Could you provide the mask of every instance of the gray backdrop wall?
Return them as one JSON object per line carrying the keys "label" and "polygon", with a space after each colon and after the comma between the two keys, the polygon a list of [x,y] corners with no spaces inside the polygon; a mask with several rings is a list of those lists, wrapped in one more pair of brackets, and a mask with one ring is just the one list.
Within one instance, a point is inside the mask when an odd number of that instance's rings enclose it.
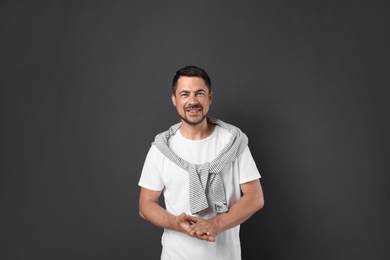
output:
{"label": "gray backdrop wall", "polygon": [[191,63],[208,70],[213,83],[214,99],[211,115],[238,126],[249,135],[251,149],[261,174],[266,203],[264,209],[243,225],[241,230],[243,259],[389,259],[389,151],[389,107],[387,103],[389,83],[389,18],[385,1],[195,1],[105,1],[0,1],[0,92],[1,132],[0,219],[1,259],[158,259],[161,250],[160,241],[161,230],[142,220],[138,214],[138,181],[146,153],[155,135],[179,120],[170,100],[170,83],[176,70]]}

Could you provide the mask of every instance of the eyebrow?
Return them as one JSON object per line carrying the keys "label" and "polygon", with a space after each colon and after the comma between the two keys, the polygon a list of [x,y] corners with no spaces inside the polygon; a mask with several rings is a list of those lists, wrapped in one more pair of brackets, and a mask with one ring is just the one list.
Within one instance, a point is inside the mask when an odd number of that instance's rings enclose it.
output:
{"label": "eyebrow", "polygon": [[[203,89],[199,89],[199,90],[194,91],[194,93],[207,92]],[[179,92],[179,94],[186,93],[186,94],[191,92],[187,90],[183,90]]]}

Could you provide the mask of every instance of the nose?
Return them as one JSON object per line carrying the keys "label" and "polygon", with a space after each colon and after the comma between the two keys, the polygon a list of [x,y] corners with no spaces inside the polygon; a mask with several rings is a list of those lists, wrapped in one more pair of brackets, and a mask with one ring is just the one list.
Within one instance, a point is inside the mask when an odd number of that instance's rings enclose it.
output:
{"label": "nose", "polygon": [[198,104],[198,101],[196,95],[190,95],[190,97],[188,103],[192,105]]}

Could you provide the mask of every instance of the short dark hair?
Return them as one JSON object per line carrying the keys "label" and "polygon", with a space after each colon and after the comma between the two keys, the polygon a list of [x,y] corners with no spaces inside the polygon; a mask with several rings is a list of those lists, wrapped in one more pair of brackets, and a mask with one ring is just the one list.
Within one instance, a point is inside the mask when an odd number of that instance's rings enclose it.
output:
{"label": "short dark hair", "polygon": [[211,91],[211,81],[206,71],[198,67],[194,66],[186,66],[176,72],[176,74],[173,79],[172,88],[172,94],[175,94],[177,87],[177,83],[179,78],[183,76],[188,77],[198,77],[202,78],[205,82],[205,83],[209,90],[210,93]]}

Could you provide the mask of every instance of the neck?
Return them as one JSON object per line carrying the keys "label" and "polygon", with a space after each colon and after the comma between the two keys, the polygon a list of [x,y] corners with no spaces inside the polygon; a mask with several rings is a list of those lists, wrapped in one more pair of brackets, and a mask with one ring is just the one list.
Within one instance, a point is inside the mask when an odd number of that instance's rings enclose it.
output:
{"label": "neck", "polygon": [[182,125],[181,123],[180,131],[181,135],[188,139],[193,140],[201,140],[206,138],[211,135],[214,130],[215,126],[214,124],[209,123],[207,119],[205,118],[202,122],[196,125],[191,125],[182,120]]}

